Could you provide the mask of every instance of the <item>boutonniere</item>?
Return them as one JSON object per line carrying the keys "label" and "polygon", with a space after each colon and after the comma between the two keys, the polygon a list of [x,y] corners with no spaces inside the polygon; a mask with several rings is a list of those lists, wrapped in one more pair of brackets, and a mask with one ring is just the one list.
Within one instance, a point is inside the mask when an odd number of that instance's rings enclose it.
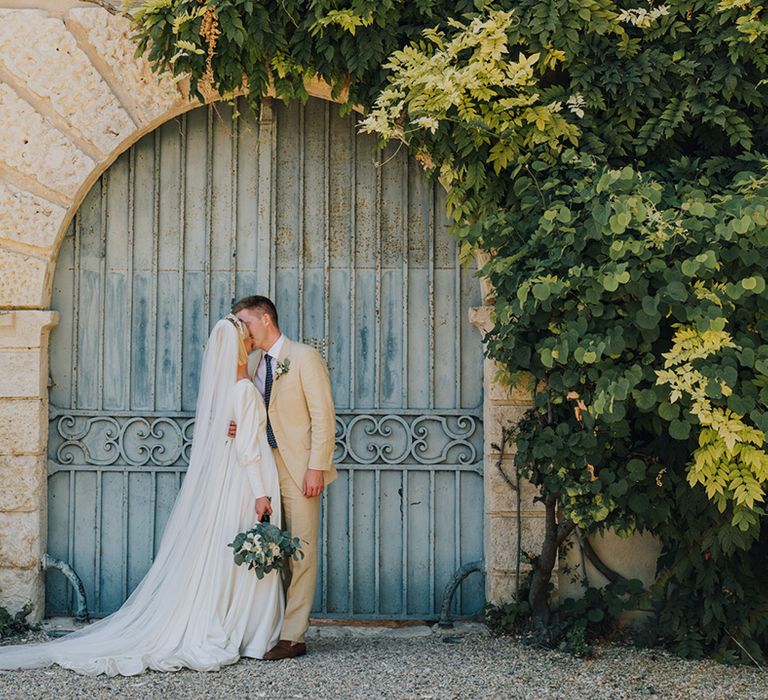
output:
{"label": "boutonniere", "polygon": [[279,361],[276,362],[275,371],[275,380],[279,379],[279,378],[285,374],[287,374],[290,368],[290,359],[286,358],[285,360]]}

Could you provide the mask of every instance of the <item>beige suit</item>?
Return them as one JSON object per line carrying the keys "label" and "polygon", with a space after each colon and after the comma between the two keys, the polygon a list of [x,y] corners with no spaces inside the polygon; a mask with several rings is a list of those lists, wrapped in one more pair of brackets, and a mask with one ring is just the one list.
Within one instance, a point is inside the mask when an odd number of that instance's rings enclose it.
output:
{"label": "beige suit", "polygon": [[[337,477],[333,456],[335,444],[335,412],[327,366],[320,353],[308,346],[285,338],[279,354],[272,366],[289,361],[289,370],[280,376],[275,372],[268,412],[269,418],[278,447],[274,451],[278,469],[285,527],[295,536],[300,538],[305,557],[293,562],[286,595],[286,609],[281,639],[303,642],[314,597],[317,577],[317,555],[321,497],[306,498],[303,494],[303,480],[309,468],[324,472],[326,487]],[[263,353],[253,353],[257,368]]]}

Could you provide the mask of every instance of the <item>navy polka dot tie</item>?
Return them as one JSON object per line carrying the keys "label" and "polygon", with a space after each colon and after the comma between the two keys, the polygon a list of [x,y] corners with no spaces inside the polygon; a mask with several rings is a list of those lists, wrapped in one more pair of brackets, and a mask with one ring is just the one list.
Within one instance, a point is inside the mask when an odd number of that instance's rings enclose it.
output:
{"label": "navy polka dot tie", "polygon": [[267,424],[266,428],[268,443],[272,448],[277,448],[277,443],[272,428],[268,413],[273,383],[273,372],[271,362],[272,358],[269,354],[265,354],[266,368],[266,376],[264,388],[264,399],[267,410]]}

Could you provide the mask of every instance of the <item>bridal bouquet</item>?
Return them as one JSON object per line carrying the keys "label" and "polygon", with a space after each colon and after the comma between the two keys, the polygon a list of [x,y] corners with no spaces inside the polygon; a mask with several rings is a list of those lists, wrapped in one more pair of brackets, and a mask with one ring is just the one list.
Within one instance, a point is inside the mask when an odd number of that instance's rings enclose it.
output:
{"label": "bridal bouquet", "polygon": [[239,566],[245,564],[249,569],[254,571],[259,579],[274,570],[284,569],[292,557],[295,561],[304,555],[298,537],[291,537],[290,532],[281,530],[267,520],[256,524],[253,528],[238,534],[228,546],[234,548],[234,563]]}

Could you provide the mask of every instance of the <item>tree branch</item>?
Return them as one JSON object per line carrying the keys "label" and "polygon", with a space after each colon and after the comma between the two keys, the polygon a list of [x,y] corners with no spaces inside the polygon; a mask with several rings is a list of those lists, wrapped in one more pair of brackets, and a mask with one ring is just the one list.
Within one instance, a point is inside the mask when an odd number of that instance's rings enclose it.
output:
{"label": "tree branch", "polygon": [[[581,530],[577,530],[577,537],[584,553],[589,561],[598,571],[601,574],[612,583],[626,583],[629,581],[624,576],[607,566],[600,558],[589,541],[588,537],[584,536]],[[583,573],[586,577],[586,572]]]}
{"label": "tree branch", "polygon": [[114,15],[122,15],[123,13],[118,11],[117,7],[110,2],[110,0],[82,0],[85,2],[96,5],[101,8]]}

